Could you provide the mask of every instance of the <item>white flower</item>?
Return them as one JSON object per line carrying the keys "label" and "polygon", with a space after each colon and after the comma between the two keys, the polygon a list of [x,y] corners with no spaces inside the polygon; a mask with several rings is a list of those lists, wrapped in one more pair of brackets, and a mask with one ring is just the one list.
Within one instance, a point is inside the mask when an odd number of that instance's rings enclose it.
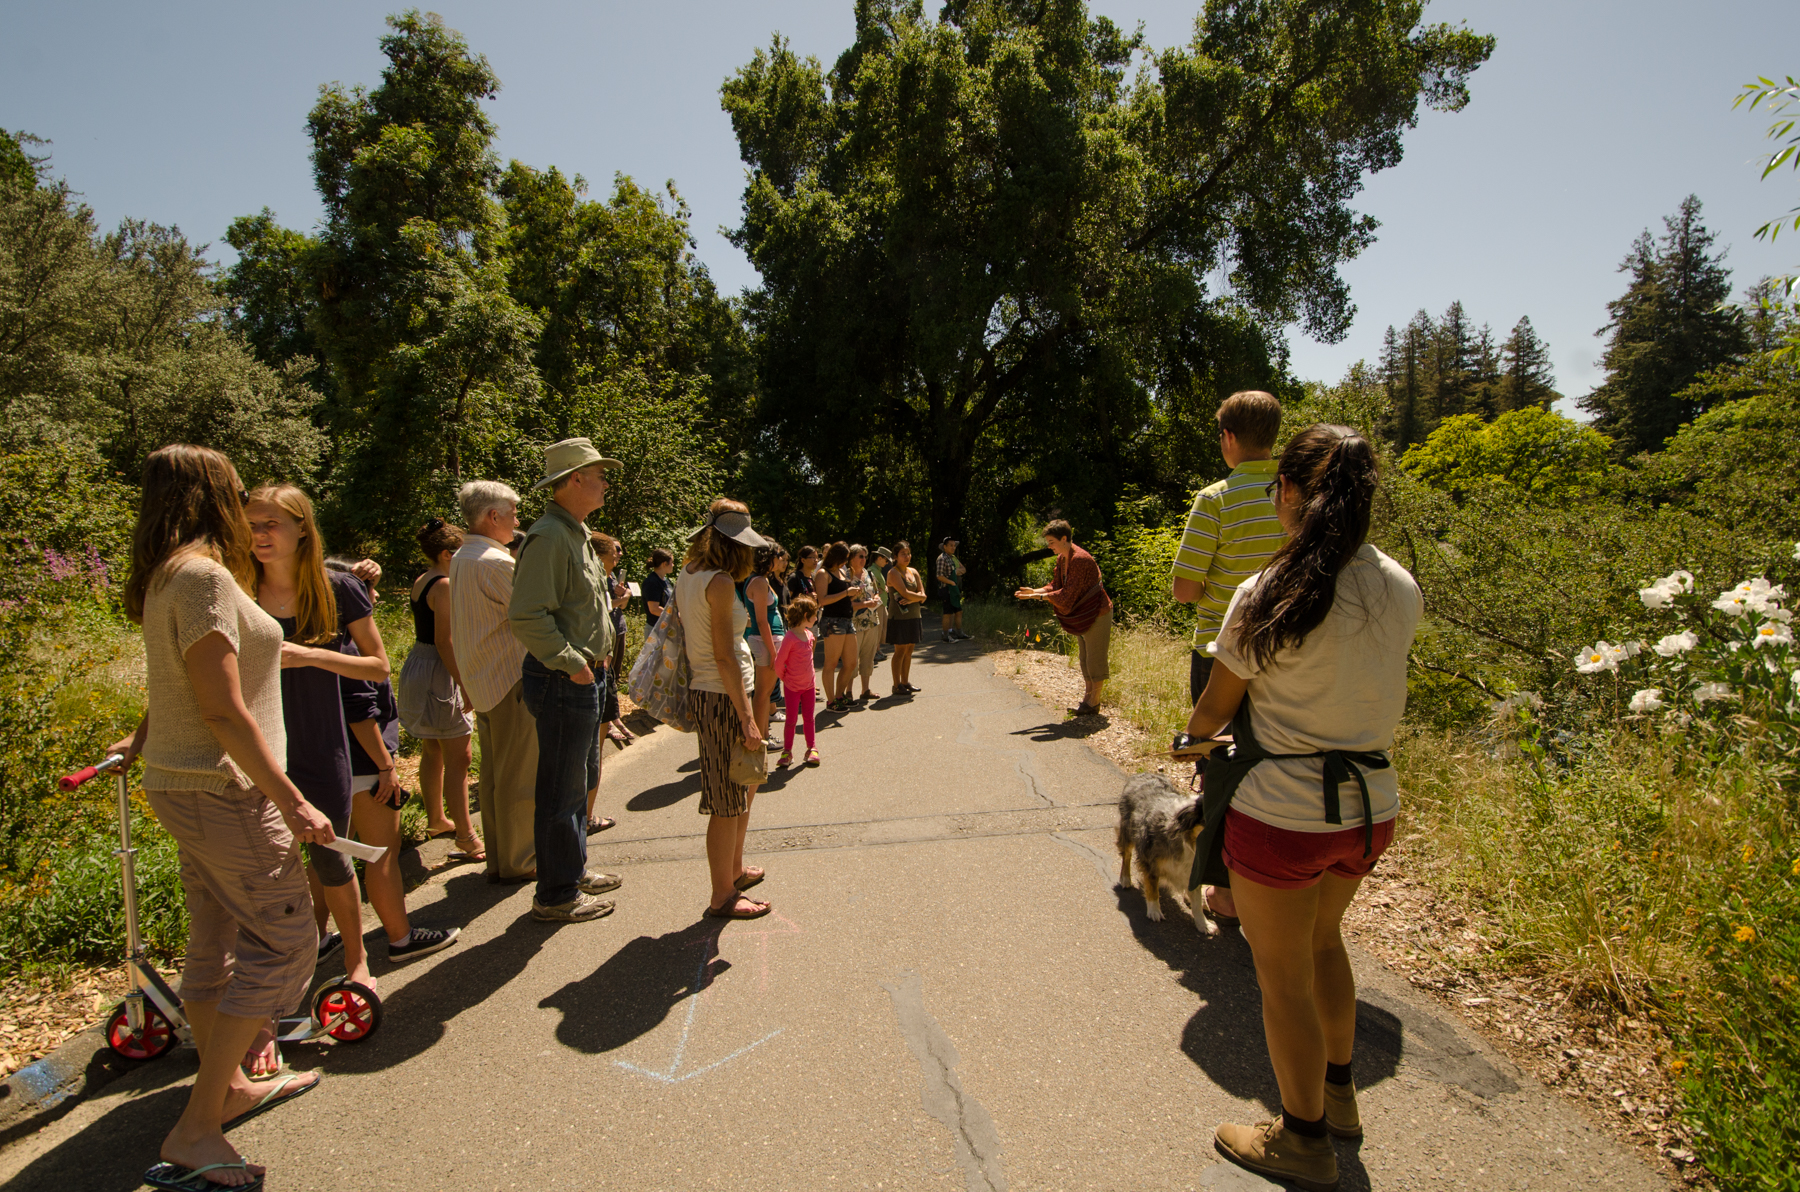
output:
{"label": "white flower", "polygon": [[1634,713],[1654,712],[1662,708],[1664,703],[1660,689],[1643,689],[1634,693],[1629,705],[1629,710]]}
{"label": "white flower", "polygon": [[1772,619],[1785,623],[1790,623],[1795,615],[1789,610],[1778,607],[1771,607],[1763,610],[1764,615]]}
{"label": "white flower", "polygon": [[1752,638],[1752,646],[1759,648],[1766,646],[1782,646],[1791,645],[1794,639],[1791,628],[1785,623],[1777,621],[1767,621],[1757,627]]}
{"label": "white flower", "polygon": [[1749,611],[1750,606],[1747,594],[1736,590],[1721,593],[1710,607],[1732,617],[1742,616]]}
{"label": "white flower", "polygon": [[1800,670],[1796,670],[1790,675],[1790,679],[1796,686],[1800,686]]}
{"label": "white flower", "polygon": [[1508,718],[1519,709],[1526,708],[1537,710],[1543,708],[1543,701],[1537,693],[1529,691],[1516,691],[1501,699],[1492,703],[1491,708],[1494,716],[1498,718]]}
{"label": "white flower", "polygon": [[1682,712],[1674,712],[1667,718],[1678,727],[1683,728],[1687,727],[1691,723],[1692,717],[1688,713]]}
{"label": "white flower", "polygon": [[1693,575],[1685,571],[1676,571],[1665,577],[1656,581],[1649,587],[1640,590],[1638,595],[1648,609],[1657,609],[1666,606],[1676,596],[1693,591]]}
{"label": "white flower", "polygon": [[1739,584],[1730,594],[1722,594],[1721,599],[1728,595],[1734,595],[1742,598],[1746,606],[1753,611],[1766,612],[1779,606],[1779,601],[1785,598],[1785,588],[1780,585],[1772,585],[1762,576]]}
{"label": "white flower", "polygon": [[1597,673],[1602,670],[1616,671],[1619,663],[1625,656],[1623,650],[1602,640],[1593,646],[1584,648],[1573,657],[1578,673],[1587,674]]}
{"label": "white flower", "polygon": [[1798,561],[1800,561],[1800,541],[1795,543],[1794,558]]}
{"label": "white flower", "polygon": [[1692,630],[1684,630],[1683,632],[1666,636],[1659,640],[1652,649],[1662,657],[1672,657],[1693,649],[1700,643],[1697,636]]}
{"label": "white flower", "polygon": [[1698,685],[1693,691],[1693,699],[1696,705],[1710,701],[1734,698],[1728,686],[1724,683],[1711,682]]}
{"label": "white flower", "polygon": [[1644,643],[1640,641],[1629,641],[1621,644],[1619,648],[1622,652],[1625,658],[1637,657],[1642,651]]}

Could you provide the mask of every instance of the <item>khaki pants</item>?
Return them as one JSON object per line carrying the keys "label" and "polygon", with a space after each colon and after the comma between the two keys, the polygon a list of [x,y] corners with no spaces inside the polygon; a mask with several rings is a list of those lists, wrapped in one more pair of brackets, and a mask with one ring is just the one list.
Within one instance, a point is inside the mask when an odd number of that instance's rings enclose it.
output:
{"label": "khaki pants", "polygon": [[857,659],[858,674],[862,684],[867,687],[873,671],[876,653],[885,635],[883,626],[879,623],[856,631]]}
{"label": "khaki pants", "polygon": [[1086,682],[1100,682],[1109,678],[1109,651],[1112,615],[1110,609],[1100,615],[1087,631],[1078,636],[1080,670]]}
{"label": "khaki pants", "polygon": [[190,924],[188,949],[179,991],[186,1001],[217,1001],[220,1014],[255,1019],[280,1017],[299,1006],[316,967],[318,938],[308,885],[298,846],[275,804],[256,789],[223,794],[194,790],[152,790],[145,792],[160,824],[178,842],[181,877]]}
{"label": "khaki pants", "polygon": [[538,747],[536,722],[524,704],[521,678],[493,709],[477,714],[476,723],[481,756],[481,769],[478,782],[479,806],[489,873],[503,880],[528,877],[536,868],[534,828]]}

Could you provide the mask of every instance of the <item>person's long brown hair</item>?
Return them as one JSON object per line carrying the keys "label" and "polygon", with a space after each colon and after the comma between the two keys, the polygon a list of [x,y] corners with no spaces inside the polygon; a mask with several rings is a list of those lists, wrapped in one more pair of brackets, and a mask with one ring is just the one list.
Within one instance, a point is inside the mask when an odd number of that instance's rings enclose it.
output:
{"label": "person's long brown hair", "polygon": [[199,446],[175,443],[152,452],[145,462],[139,512],[134,532],[124,599],[126,611],[132,622],[142,624],[145,599],[152,585],[160,586],[171,564],[198,554],[212,559],[228,569],[246,593],[254,593],[255,576],[250,531],[244,508],[241,483],[230,460],[219,451]]}
{"label": "person's long brown hair", "polygon": [[[296,561],[295,632],[291,640],[305,644],[325,644],[336,640],[340,633],[335,593],[324,564],[325,552],[317,526],[312,502],[304,491],[292,485],[279,484],[260,487],[249,494],[249,504],[273,504],[295,519],[301,534]],[[255,565],[255,577],[259,586],[265,575],[259,560]]]}
{"label": "person's long brown hair", "polygon": [[1377,458],[1371,445],[1350,427],[1317,423],[1298,433],[1283,450],[1276,468],[1284,486],[1294,486],[1301,495],[1300,526],[1283,548],[1274,556],[1242,606],[1237,632],[1242,650],[1261,667],[1269,666],[1280,649],[1298,645],[1326,619],[1336,598],[1338,576],[1366,541],[1378,476]]}

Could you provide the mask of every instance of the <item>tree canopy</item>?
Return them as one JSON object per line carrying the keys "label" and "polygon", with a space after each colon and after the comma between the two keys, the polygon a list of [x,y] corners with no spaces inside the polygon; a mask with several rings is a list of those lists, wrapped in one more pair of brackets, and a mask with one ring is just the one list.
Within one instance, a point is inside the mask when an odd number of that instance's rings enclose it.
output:
{"label": "tree canopy", "polygon": [[[1354,309],[1338,268],[1373,241],[1375,222],[1349,206],[1367,174],[1396,164],[1420,104],[1453,111],[1468,102],[1467,79],[1492,50],[1492,38],[1422,21],[1420,3],[1363,0],[1327,5],[1291,0],[1207,4],[1188,45],[1155,53],[1077,0],[953,2],[930,20],[918,0],[859,0],[855,41],[829,70],[777,40],[724,83],[723,100],[751,173],[736,239],[763,276],[748,312],[760,340],[762,393],[757,415],[793,479],[837,501],[841,527],[863,524],[854,500],[870,470],[916,479],[932,539],[956,530],[981,559],[1003,562],[1015,516],[1052,506],[1104,520],[1120,484],[1155,465],[1145,431],[1173,414],[1208,421],[1217,399],[1235,388],[1283,383],[1279,328],[1292,321],[1324,340],[1342,336]],[[1194,480],[1192,458],[1173,463],[1179,488]],[[1134,78],[1127,72],[1140,50],[1149,61]]]}

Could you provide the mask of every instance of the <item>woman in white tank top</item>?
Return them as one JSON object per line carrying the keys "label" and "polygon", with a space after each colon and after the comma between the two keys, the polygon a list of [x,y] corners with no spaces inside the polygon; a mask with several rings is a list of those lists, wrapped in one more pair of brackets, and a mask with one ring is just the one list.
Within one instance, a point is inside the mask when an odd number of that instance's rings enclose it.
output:
{"label": "woman in white tank top", "polygon": [[749,615],[735,588],[754,568],[754,549],[766,543],[753,529],[747,508],[739,502],[723,499],[713,502],[706,523],[690,538],[686,558],[677,578],[675,603],[691,668],[690,700],[699,740],[702,789],[699,811],[711,817],[706,835],[711,891],[706,914],[713,917],[747,919],[769,914],[771,904],[746,897],[742,892],[764,880],[762,868],[744,866],[743,853],[755,787],[740,785],[729,778],[732,756],[740,749],[763,753],[764,745],[751,702],[754,685],[754,664],[744,633]]}

